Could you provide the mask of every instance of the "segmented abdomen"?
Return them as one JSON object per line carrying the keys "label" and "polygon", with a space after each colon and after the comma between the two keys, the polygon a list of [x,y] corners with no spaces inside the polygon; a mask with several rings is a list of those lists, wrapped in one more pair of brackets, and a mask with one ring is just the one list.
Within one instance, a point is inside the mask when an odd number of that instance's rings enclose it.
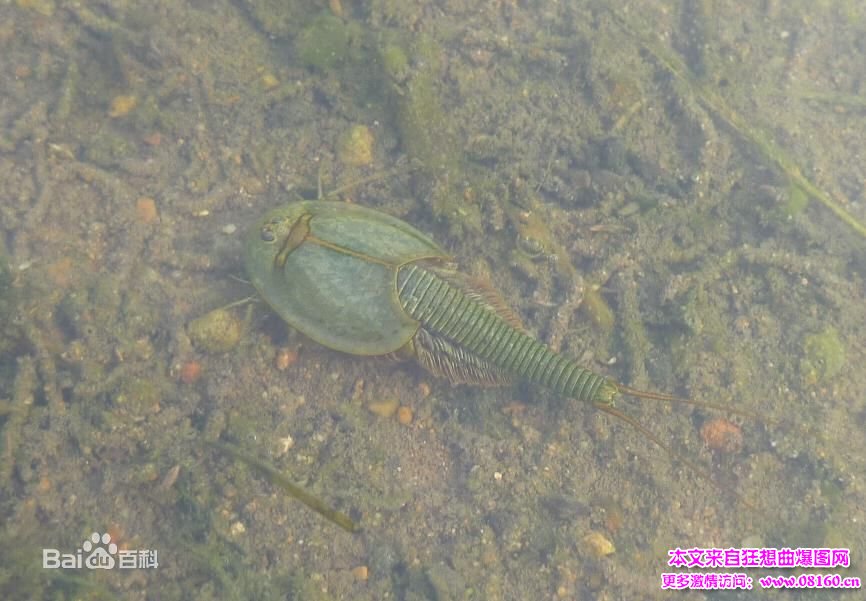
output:
{"label": "segmented abdomen", "polygon": [[607,379],[581,367],[571,360],[556,353],[534,338],[515,328],[488,306],[472,298],[434,272],[415,264],[409,264],[399,269],[397,276],[398,297],[404,310],[433,334],[444,338],[462,347],[491,364],[520,378],[547,387],[559,394],[582,401],[595,402],[599,390]]}

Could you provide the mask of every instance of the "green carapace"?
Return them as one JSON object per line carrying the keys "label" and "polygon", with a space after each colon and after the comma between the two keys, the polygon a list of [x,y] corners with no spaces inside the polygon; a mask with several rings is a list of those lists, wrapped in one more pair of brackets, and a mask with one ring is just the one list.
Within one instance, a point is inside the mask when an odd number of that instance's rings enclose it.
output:
{"label": "green carapace", "polygon": [[499,301],[497,295],[458,271],[447,253],[430,238],[407,223],[375,210],[341,202],[323,201],[299,201],[271,210],[248,234],[245,250],[246,270],[254,286],[270,307],[294,328],[326,347],[355,355],[412,357],[427,369],[456,383],[503,384],[520,378],[575,399],[609,407],[618,391],[631,391],[557,353],[527,333],[513,313]]}
{"label": "green carapace", "polygon": [[419,323],[403,309],[396,294],[396,277],[402,266],[426,260],[445,260],[446,254],[436,243],[404,222],[376,211],[340,202],[307,201],[290,204],[271,211],[250,233],[246,243],[246,270],[254,286],[270,307],[292,326],[320,344],[333,349],[357,355],[384,355],[397,351],[416,335]]}

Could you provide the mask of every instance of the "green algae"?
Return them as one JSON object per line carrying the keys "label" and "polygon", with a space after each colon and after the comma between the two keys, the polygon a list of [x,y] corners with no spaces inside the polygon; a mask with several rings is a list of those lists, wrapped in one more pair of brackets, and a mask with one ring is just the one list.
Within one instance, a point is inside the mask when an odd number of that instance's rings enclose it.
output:
{"label": "green algae", "polygon": [[584,293],[583,301],[581,307],[590,318],[605,334],[609,334],[613,331],[616,321],[616,317],[614,312],[602,295],[598,288],[591,286]]}
{"label": "green algae", "polygon": [[329,13],[322,13],[317,17],[299,33],[295,41],[295,46],[298,57],[304,66],[315,68],[325,71],[335,68],[346,60],[349,52],[350,32],[343,20]]}
{"label": "green algae", "polygon": [[845,347],[835,327],[829,326],[821,332],[808,335],[803,340],[803,355],[800,366],[803,380],[807,386],[829,382],[840,373],[846,362],[846,354]]}
{"label": "green algae", "polygon": [[704,339],[715,352],[722,352],[727,338],[727,325],[723,318],[724,314],[718,305],[721,300],[704,286],[696,286],[687,293],[685,302],[682,307],[683,322],[690,328],[692,335]]}
{"label": "green algae", "polygon": [[458,230],[465,226],[481,232],[481,216],[477,206],[457,201],[463,194],[457,187],[464,178],[463,155],[454,130],[454,124],[444,109],[440,54],[442,50],[437,40],[429,34],[420,34],[407,44],[399,35],[386,35],[380,45],[380,59],[389,87],[391,99],[396,111],[396,123],[402,147],[412,162],[418,165],[420,171],[430,184],[430,200],[432,213],[438,218],[444,218]]}
{"label": "green algae", "polygon": [[782,217],[786,218],[798,216],[804,212],[809,203],[809,196],[805,190],[800,186],[792,182],[788,187],[786,191],[785,200],[782,206]]}
{"label": "green algae", "polygon": [[405,50],[395,40],[384,44],[380,51],[382,66],[387,77],[394,81],[402,81],[410,75],[409,58]]}
{"label": "green algae", "polygon": [[460,161],[459,153],[454,150],[454,140],[449,122],[440,99],[440,81],[438,75],[439,65],[435,43],[430,36],[423,36],[412,44],[413,62],[420,66],[410,73],[407,81],[394,85],[400,87],[397,91],[398,123],[402,142],[407,153],[421,164],[424,171],[431,177],[445,177],[456,172]]}

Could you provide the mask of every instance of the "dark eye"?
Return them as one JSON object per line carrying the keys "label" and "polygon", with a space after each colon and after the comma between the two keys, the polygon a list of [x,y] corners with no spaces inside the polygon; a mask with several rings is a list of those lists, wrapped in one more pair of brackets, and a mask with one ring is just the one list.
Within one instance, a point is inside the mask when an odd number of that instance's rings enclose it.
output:
{"label": "dark eye", "polygon": [[261,231],[261,239],[266,242],[272,242],[275,240],[275,236],[272,230],[268,227],[264,227]]}

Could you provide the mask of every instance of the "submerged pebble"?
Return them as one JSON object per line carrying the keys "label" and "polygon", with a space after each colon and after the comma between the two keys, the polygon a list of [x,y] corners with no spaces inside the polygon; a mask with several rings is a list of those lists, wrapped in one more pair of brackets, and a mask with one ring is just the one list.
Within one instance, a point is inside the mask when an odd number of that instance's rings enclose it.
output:
{"label": "submerged pebble", "polygon": [[158,221],[159,216],[155,200],[149,197],[139,197],[136,202],[136,217],[139,222],[145,224],[152,224]]}
{"label": "submerged pebble", "polygon": [[226,309],[216,309],[190,322],[188,326],[188,334],[193,344],[202,351],[210,353],[219,353],[228,351],[235,347],[241,338],[243,330],[242,321]]}
{"label": "submerged pebble", "polygon": [[201,376],[202,370],[201,362],[195,360],[191,360],[184,363],[179,370],[179,379],[186,384],[191,384],[197,382]]}
{"label": "submerged pebble", "polygon": [[412,423],[413,417],[413,412],[411,408],[406,406],[400,406],[397,410],[397,419],[399,423],[403,425],[408,425]]}
{"label": "submerged pebble", "polygon": [[614,553],[616,549],[613,543],[602,534],[596,531],[592,531],[582,539],[583,548],[596,558],[600,558]]}
{"label": "submerged pebble", "polygon": [[387,400],[370,402],[367,407],[372,413],[385,418],[393,416],[398,409],[399,405],[398,401],[395,399],[389,399]]}
{"label": "submerged pebble", "polygon": [[284,371],[287,369],[297,361],[298,355],[297,351],[285,347],[278,350],[275,356],[275,366],[277,370]]}

